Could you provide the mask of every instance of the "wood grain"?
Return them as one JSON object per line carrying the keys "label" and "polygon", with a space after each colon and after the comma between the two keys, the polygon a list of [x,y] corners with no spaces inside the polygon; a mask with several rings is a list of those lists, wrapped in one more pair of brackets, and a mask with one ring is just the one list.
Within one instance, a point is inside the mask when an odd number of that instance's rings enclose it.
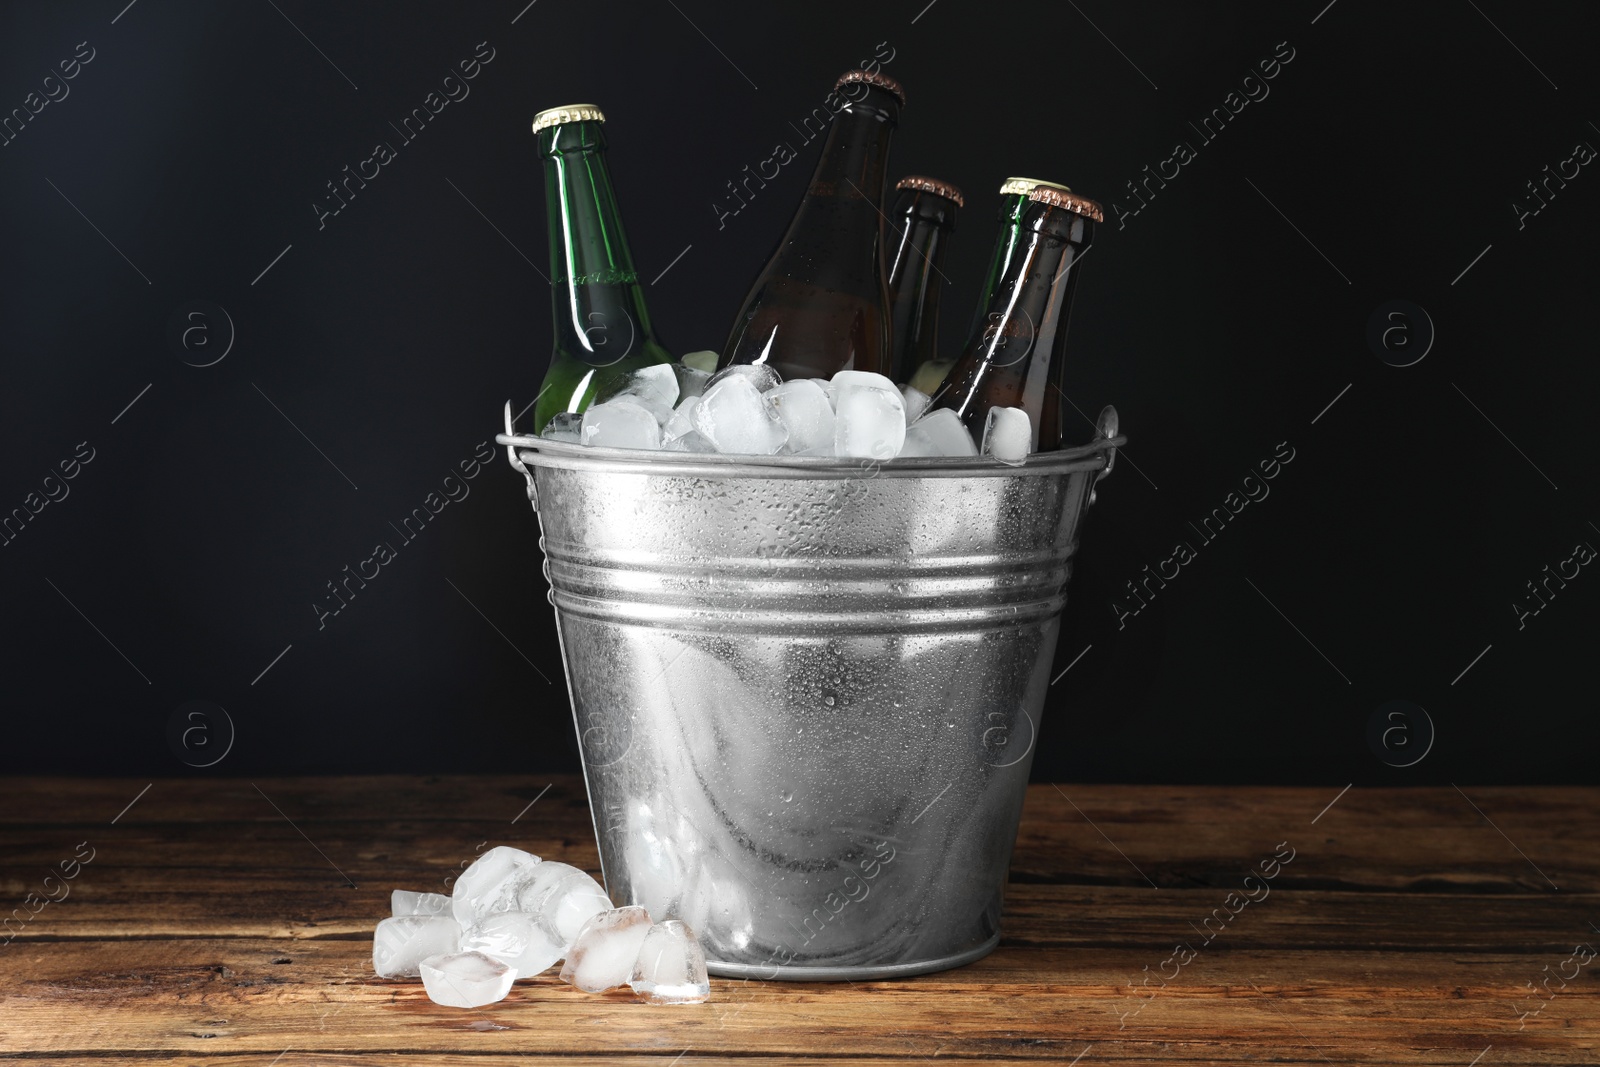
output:
{"label": "wood grain", "polygon": [[[1324,811],[1339,789],[1097,786],[1032,786],[1014,859],[1000,950],[955,972],[848,985],[713,981],[713,1001],[700,1007],[650,1008],[621,993],[591,998],[546,975],[518,985],[505,1003],[467,1013],[431,1005],[416,982],[372,978],[369,939],[393,886],[439,890],[482,843],[511,843],[597,871],[593,833],[580,779],[383,778],[158,781],[122,815],[147,782],[24,778],[0,783],[0,899],[17,905],[84,842],[95,850],[63,900],[43,906],[0,951],[0,1056],[81,1066],[114,1057],[246,1067],[303,1063],[485,1063],[534,1056],[607,1064],[995,1062],[1357,1064],[1563,1064],[1600,1062],[1600,959],[1542,1000],[1527,990],[1561,967],[1578,943],[1600,944],[1600,789],[1352,790]],[[1296,852],[1261,898],[1207,942],[1200,925],[1284,841]],[[1172,962],[1179,942],[1196,953],[1185,966]]]}

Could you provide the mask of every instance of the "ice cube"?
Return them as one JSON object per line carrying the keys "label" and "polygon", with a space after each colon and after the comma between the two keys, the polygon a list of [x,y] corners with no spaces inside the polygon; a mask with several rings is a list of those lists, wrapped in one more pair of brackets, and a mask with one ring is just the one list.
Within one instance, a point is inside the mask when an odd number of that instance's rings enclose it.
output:
{"label": "ice cube", "polygon": [[950,409],[939,409],[928,413],[908,428],[900,456],[976,456],[978,451],[970,435],[954,411]]}
{"label": "ice cube", "polygon": [[824,391],[828,397],[831,407],[833,400],[833,388],[832,384],[829,380],[820,378],[810,378],[809,380],[819,385]]}
{"label": "ice cube", "polygon": [[764,392],[782,383],[782,379],[776,370],[765,364],[750,364],[746,365],[734,365],[727,367],[713,375],[706,385],[708,390],[726,378],[735,377],[742,377],[749,381],[759,392]]}
{"label": "ice cube", "polygon": [[1013,407],[994,407],[988,413],[983,436],[982,453],[1009,464],[1016,465],[1025,461],[1029,453],[1032,433],[1031,420],[1024,409]]}
{"label": "ice cube", "polygon": [[546,424],[539,436],[545,439],[576,443],[581,443],[581,427],[582,417],[581,413],[565,412],[557,412]]}
{"label": "ice cube", "polygon": [[841,371],[832,378],[834,407],[836,412],[835,451],[839,457],[890,459],[898,454],[905,437],[904,397],[888,378],[871,372]]}
{"label": "ice cube", "polygon": [[519,978],[530,978],[545,971],[562,957],[566,948],[537,921],[538,917],[520,912],[503,912],[487,916],[462,933],[460,945],[461,951],[478,951],[511,967]]}
{"label": "ice cube", "polygon": [[679,361],[686,366],[710,374],[715,373],[716,365],[720,358],[719,353],[709,350],[703,350],[684,354]]}
{"label": "ice cube", "polygon": [[561,979],[587,992],[596,993],[627,983],[632,975],[642,945],[652,926],[648,913],[640,906],[627,906],[595,915],[586,922],[568,953],[560,975]]}
{"label": "ice cube", "polygon": [[623,395],[608,401],[590,406],[583,415],[581,437],[583,445],[639,449],[659,449],[661,445],[661,426],[655,414],[635,397]]}
{"label": "ice cube", "polygon": [[391,895],[392,916],[431,915],[453,916],[452,897],[440,894],[395,889]]}
{"label": "ice cube", "polygon": [[515,909],[514,888],[518,878],[541,863],[539,857],[509,846],[497,846],[482,854],[458,878],[453,888],[452,912],[461,927],[470,926],[481,917],[496,911],[506,911]]}
{"label": "ice cube", "polygon": [[784,425],[787,431],[786,451],[798,452],[824,445],[832,446],[835,430],[835,416],[826,392],[810,380],[797,379],[779,384],[764,394],[764,399],[773,413]]}
{"label": "ice cube", "polygon": [[674,413],[674,409],[669,405],[661,403],[656,397],[631,394],[623,394],[615,399],[622,399],[639,404],[648,410],[655,418],[658,424],[664,427]]}
{"label": "ice cube", "polygon": [[619,391],[617,395],[629,395],[651,399],[670,410],[679,400],[679,380],[673,364],[665,363],[647,366],[634,372]]}
{"label": "ice cube", "polygon": [[584,872],[578,871],[560,883],[545,903],[541,913],[542,920],[561,943],[563,952],[574,943],[588,920],[597,915],[612,910],[613,903],[599,884]]}
{"label": "ice cube", "polygon": [[683,400],[669,418],[663,425],[662,435],[664,445],[669,443],[694,429],[692,418],[693,412],[700,402],[700,396],[692,396]]}
{"label": "ice cube", "polygon": [[587,920],[594,915],[612,909],[613,904],[601,886],[584,871],[565,863],[552,862],[542,864],[518,885],[515,895],[517,909],[534,917],[564,952],[572,943]]}
{"label": "ice cube", "polygon": [[453,917],[439,915],[409,915],[386,918],[380,921],[375,930],[372,949],[374,971],[380,978],[417,977],[420,964],[429,957],[457,951],[462,928]]}
{"label": "ice cube", "polygon": [[421,962],[421,975],[426,993],[433,1002],[444,1006],[474,1008],[497,1002],[506,997],[516,976],[516,971],[499,961],[476,950],[457,953],[436,955]]}
{"label": "ice cube", "polygon": [[[596,399],[590,406],[591,410],[601,404],[622,401],[639,405],[650,411],[658,423],[664,425],[673,413],[673,405],[677,399],[675,394],[672,401],[666,401],[662,398],[671,390],[676,390],[676,377],[672,376],[671,381],[663,386],[660,374],[652,375],[640,371],[645,377],[632,376],[618,388]],[[664,371],[670,373],[670,365],[657,365]]]}
{"label": "ice cube", "polygon": [[635,993],[652,1004],[684,1004],[704,1002],[709,998],[709,983],[704,953],[691,929],[680,920],[668,920],[649,928],[638,952],[629,983]]}
{"label": "ice cube", "polygon": [[688,398],[702,395],[714,368],[714,361],[710,370],[687,365],[681,362],[673,365],[679,388],[679,403]]}
{"label": "ice cube", "polygon": [[575,873],[583,873],[577,867],[558,861],[546,861],[533,868],[525,870],[517,882],[514,891],[515,909],[524,913],[536,915],[542,910],[545,901],[564,879]]}
{"label": "ice cube", "polygon": [[931,400],[930,396],[909,385],[902,385],[900,389],[905,407],[905,420],[908,427],[916,422],[926,411]]}
{"label": "ice cube", "polygon": [[727,372],[748,369],[735,367],[725,371],[710,385],[691,415],[695,428],[713,442],[718,452],[766,455],[775,454],[782,448],[787,436],[786,428],[767,407],[759,390],[748,375]]}
{"label": "ice cube", "polygon": [[698,431],[692,430],[687,433],[673,439],[664,446],[666,451],[701,453],[715,453],[717,450],[713,442]]}

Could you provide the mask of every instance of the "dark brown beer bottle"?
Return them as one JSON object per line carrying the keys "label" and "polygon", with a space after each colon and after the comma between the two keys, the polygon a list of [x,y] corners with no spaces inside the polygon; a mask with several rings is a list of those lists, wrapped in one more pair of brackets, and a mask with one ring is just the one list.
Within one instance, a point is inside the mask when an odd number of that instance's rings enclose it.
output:
{"label": "dark brown beer bottle", "polygon": [[784,236],[744,300],[723,351],[720,365],[765,363],[786,379],[830,376],[845,369],[889,374],[891,353],[889,302],[883,244],[883,213],[889,145],[905,95],[896,81],[882,74],[855,69],[842,76],[834,87],[841,105],[833,119],[808,189]]}
{"label": "dark brown beer bottle", "polygon": [[981,442],[991,407],[1019,407],[1029,415],[1032,432],[1030,451],[1053,451],[1063,446],[1063,426],[1060,413],[1065,362],[1064,345],[1072,298],[1078,275],[1077,264],[1091,246],[1093,222],[1104,221],[1100,205],[1081,196],[1041,186],[1029,193],[1017,240],[982,321],[929,407],[954,409],[976,442]]}
{"label": "dark brown beer bottle", "polygon": [[943,261],[955,226],[958,208],[964,206],[964,197],[957,186],[922,176],[909,176],[898,182],[889,218],[891,246],[889,276],[893,354],[890,377],[897,383],[908,382],[919,367],[938,359],[937,335]]}

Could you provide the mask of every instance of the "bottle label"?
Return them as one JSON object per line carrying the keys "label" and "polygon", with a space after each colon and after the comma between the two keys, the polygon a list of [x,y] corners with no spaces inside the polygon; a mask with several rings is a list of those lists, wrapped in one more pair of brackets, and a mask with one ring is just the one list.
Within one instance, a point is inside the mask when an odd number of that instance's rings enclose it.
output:
{"label": "bottle label", "polygon": [[[624,271],[608,268],[603,270],[570,279],[570,284],[577,285],[627,285],[635,283],[639,279],[636,271]],[[557,277],[552,280],[553,285],[569,284],[569,278]]]}

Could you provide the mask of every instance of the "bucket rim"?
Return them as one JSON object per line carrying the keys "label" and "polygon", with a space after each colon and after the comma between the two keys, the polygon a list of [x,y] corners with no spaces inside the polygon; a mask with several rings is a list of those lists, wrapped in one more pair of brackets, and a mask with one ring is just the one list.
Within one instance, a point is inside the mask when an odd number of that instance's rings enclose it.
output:
{"label": "bucket rim", "polygon": [[1088,444],[1068,450],[1031,454],[1023,463],[1012,465],[987,457],[907,457],[884,460],[796,456],[757,456],[753,455],[651,451],[591,446],[504,433],[496,435],[496,443],[516,450],[518,459],[527,464],[552,468],[715,477],[744,476],[787,478],[851,478],[869,472],[876,477],[987,477],[1047,475],[1104,469],[1110,450],[1124,445],[1127,437],[1098,438]]}

